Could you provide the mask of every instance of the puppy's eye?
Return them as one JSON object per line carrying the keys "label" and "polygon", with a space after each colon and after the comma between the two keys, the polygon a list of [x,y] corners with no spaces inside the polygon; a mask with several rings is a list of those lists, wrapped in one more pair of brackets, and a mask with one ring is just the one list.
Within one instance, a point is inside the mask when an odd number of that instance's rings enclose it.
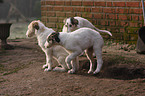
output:
{"label": "puppy's eye", "polygon": [[69,27],[72,27],[72,25],[69,25]]}

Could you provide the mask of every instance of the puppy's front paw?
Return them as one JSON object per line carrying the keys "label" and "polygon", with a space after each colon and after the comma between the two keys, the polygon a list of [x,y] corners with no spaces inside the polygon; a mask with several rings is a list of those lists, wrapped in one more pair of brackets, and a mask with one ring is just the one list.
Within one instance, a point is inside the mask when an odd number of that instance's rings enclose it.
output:
{"label": "puppy's front paw", "polygon": [[68,68],[68,69],[72,69],[72,68],[71,64],[67,64]]}
{"label": "puppy's front paw", "polygon": [[89,69],[88,74],[93,73],[93,72],[94,71],[90,70]]}
{"label": "puppy's front paw", "polygon": [[48,67],[49,66],[46,64],[41,67],[44,69]]}
{"label": "puppy's front paw", "polygon": [[95,74],[96,74],[100,72],[100,70],[96,70],[92,73]]}
{"label": "puppy's front paw", "polygon": [[44,71],[46,72],[51,71],[51,68],[46,68]]}
{"label": "puppy's front paw", "polygon": [[72,69],[67,72],[70,74],[74,74],[75,72],[76,71]]}

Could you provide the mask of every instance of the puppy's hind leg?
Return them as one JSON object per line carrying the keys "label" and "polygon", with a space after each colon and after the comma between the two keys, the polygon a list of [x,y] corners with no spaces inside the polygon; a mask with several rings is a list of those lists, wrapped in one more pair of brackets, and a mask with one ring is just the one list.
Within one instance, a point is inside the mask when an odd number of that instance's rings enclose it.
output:
{"label": "puppy's hind leg", "polygon": [[100,48],[94,48],[94,51],[97,58],[97,67],[93,74],[96,74],[100,72],[103,62],[102,57],[102,48],[98,47]]}
{"label": "puppy's hind leg", "polygon": [[[75,62],[76,62],[76,57],[81,54],[82,51],[78,52],[71,53],[68,57],[67,55],[67,57],[65,61],[66,61],[67,65],[72,65],[71,64],[72,59],[73,60],[72,67],[72,69],[68,71],[68,73],[72,73],[71,74],[76,72],[77,68],[77,66]],[[69,67],[70,66],[68,66],[68,67]]]}
{"label": "puppy's hind leg", "polygon": [[95,59],[93,57],[93,47],[91,47],[85,50],[86,55],[90,62],[90,68],[88,72],[89,73],[93,73],[94,65],[94,61]]}
{"label": "puppy's hind leg", "polygon": [[52,70],[55,71],[64,72],[68,70],[68,68],[65,62],[65,57],[60,56],[58,59],[56,59],[61,66],[62,67],[56,67]]}

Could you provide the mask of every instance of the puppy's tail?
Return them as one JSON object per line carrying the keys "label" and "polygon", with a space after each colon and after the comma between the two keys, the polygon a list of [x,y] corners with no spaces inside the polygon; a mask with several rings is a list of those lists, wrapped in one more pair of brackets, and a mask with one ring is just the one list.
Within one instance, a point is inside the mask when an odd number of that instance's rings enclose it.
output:
{"label": "puppy's tail", "polygon": [[111,36],[112,36],[111,32],[110,32],[106,30],[101,30],[95,27],[95,30],[99,32],[107,33]]}

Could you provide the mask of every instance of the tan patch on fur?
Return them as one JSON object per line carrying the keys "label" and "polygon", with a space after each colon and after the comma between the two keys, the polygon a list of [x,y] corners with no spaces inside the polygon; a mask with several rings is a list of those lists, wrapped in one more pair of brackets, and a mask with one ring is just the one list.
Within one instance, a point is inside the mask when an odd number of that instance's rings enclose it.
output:
{"label": "tan patch on fur", "polygon": [[33,24],[33,28],[37,29],[38,31],[39,27],[38,22],[34,22]]}

